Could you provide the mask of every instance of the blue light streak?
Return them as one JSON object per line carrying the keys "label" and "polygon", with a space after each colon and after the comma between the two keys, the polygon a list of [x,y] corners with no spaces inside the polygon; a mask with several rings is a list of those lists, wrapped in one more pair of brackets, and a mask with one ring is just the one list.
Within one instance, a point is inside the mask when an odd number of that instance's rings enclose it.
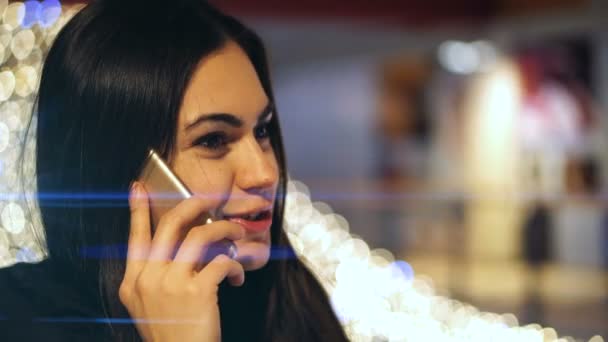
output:
{"label": "blue light streak", "polygon": [[[93,246],[85,246],[80,249],[80,256],[84,258],[101,259],[117,258],[123,260],[127,258],[128,245],[115,244],[117,245]],[[295,252],[291,249],[281,246],[273,246],[270,250],[270,260],[294,259],[296,256]]]}

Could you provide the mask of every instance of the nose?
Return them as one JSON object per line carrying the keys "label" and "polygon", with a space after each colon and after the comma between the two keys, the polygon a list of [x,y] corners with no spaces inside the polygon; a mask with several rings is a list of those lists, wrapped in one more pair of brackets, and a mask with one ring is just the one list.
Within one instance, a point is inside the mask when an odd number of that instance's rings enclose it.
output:
{"label": "nose", "polygon": [[242,189],[250,193],[254,193],[266,197],[272,196],[274,188],[278,181],[278,165],[274,154],[271,148],[263,149],[255,138],[247,140],[239,158],[239,165],[237,175],[237,185]]}

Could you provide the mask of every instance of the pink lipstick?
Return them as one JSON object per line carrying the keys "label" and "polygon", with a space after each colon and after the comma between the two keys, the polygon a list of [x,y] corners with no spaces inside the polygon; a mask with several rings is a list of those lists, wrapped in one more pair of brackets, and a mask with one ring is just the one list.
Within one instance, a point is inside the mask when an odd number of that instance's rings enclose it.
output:
{"label": "pink lipstick", "polygon": [[258,213],[254,215],[234,216],[227,218],[229,221],[234,222],[239,224],[247,231],[253,233],[257,233],[265,231],[269,229],[272,223],[272,216],[271,211],[267,210]]}

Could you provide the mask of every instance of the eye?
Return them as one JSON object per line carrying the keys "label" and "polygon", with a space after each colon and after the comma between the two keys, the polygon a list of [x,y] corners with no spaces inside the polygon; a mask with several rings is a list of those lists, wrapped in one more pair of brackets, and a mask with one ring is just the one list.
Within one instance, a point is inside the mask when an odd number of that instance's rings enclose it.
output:
{"label": "eye", "polygon": [[228,142],[228,138],[224,133],[220,132],[214,132],[205,135],[196,140],[194,144],[201,147],[212,150],[216,150],[221,148],[225,146]]}
{"label": "eye", "polygon": [[270,126],[269,128],[270,123],[266,122],[259,125],[255,128],[254,132],[256,139],[261,140],[263,140],[269,138],[270,134]]}

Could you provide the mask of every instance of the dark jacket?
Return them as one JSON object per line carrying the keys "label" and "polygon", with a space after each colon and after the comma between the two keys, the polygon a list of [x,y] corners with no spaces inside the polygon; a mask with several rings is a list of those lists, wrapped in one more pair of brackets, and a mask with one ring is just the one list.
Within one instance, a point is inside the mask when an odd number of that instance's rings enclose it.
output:
{"label": "dark jacket", "polygon": [[100,316],[83,306],[79,298],[71,291],[48,275],[48,260],[37,264],[20,263],[6,268],[0,268],[0,340],[8,342],[15,341],[80,341],[93,342],[110,340],[109,325],[101,320],[95,320]]}

